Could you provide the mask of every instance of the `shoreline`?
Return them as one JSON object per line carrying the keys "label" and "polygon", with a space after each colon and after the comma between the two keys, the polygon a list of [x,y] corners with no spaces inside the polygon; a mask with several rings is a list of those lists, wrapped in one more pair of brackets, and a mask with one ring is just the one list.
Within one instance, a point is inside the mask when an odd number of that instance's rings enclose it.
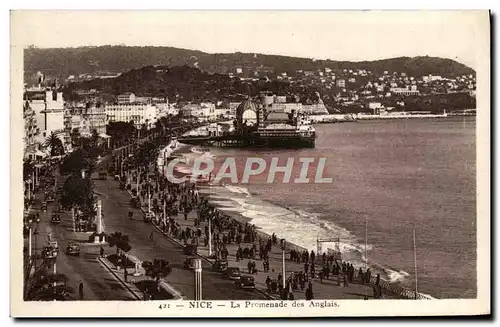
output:
{"label": "shoreline", "polygon": [[[224,210],[224,206],[213,202],[210,195],[217,195],[211,192],[209,183],[203,183],[201,184],[196,184],[201,196],[207,199],[210,205],[218,210],[225,216],[240,224],[251,224],[252,219],[244,216],[240,213],[236,212],[228,212]],[[176,141],[172,141],[160,151],[158,159],[158,165],[163,158],[167,158],[173,155],[181,155],[191,153],[190,149],[194,147],[187,144],[183,144]],[[389,292],[399,295],[404,299],[415,299],[415,291],[408,289],[396,282],[391,282],[385,279],[381,276],[380,284],[383,289]],[[290,250],[301,251],[309,251],[308,249],[291,242],[286,241],[287,260],[290,258],[288,254]],[[266,239],[271,237],[272,233],[262,231],[261,227],[255,225],[257,236],[265,240]],[[429,294],[421,293],[419,292],[417,297],[420,299],[437,299]],[[356,276],[360,266],[355,264],[355,274]],[[274,232],[273,231],[279,241],[282,237]],[[372,276],[372,283],[375,284],[375,276]],[[160,165],[158,167],[160,174],[162,173]],[[167,156],[165,156],[165,151],[167,151]],[[372,268],[376,268],[372,264]]]}

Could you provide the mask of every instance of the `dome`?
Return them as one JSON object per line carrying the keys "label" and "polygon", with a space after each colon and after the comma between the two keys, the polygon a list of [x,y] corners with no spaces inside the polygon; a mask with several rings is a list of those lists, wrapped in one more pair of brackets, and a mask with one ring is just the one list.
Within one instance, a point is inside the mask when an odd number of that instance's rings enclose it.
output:
{"label": "dome", "polygon": [[236,117],[237,121],[240,126],[242,125],[244,121],[255,121],[257,120],[258,110],[256,103],[250,100],[246,100],[239,105],[236,110]]}

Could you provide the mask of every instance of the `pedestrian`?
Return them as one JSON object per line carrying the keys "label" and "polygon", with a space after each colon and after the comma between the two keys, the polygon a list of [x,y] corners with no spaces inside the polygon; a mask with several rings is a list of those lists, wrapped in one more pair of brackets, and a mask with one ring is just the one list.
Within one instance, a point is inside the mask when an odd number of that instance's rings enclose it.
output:
{"label": "pedestrian", "polygon": [[100,256],[103,257],[104,257],[104,249],[102,245],[100,247]]}
{"label": "pedestrian", "polygon": [[305,298],[306,296],[306,300],[313,300],[314,298],[313,293],[312,286],[310,283],[309,286],[306,291]]}
{"label": "pedestrian", "polygon": [[151,232],[149,238],[152,242],[153,240],[153,232]]}
{"label": "pedestrian", "polygon": [[128,281],[128,271],[126,266],[125,265],[124,272],[124,280],[126,284]]}
{"label": "pedestrian", "polygon": [[84,299],[84,288],[83,281],[80,281],[79,284],[79,299],[82,300]]}

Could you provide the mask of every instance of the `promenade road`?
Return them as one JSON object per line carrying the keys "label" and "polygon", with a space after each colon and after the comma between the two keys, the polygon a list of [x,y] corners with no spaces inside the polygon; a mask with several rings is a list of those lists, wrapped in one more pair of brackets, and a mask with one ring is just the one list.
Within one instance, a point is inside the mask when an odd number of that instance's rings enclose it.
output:
{"label": "promenade road", "polygon": [[[56,267],[57,273],[65,275],[69,279],[68,284],[74,291],[71,295],[74,300],[79,300],[78,288],[79,282],[83,280],[84,288],[84,300],[133,300],[132,295],[125,289],[122,286],[97,259],[99,247],[94,245],[82,245],[80,256],[68,256],[65,252],[66,246],[71,242],[77,242],[89,237],[83,233],[73,233],[72,220],[69,213],[61,213],[61,223],[57,225],[51,224],[51,217],[54,210],[54,205],[49,204],[46,212],[41,212],[41,200],[44,196],[39,193],[36,200],[32,211],[40,213],[40,222],[38,225],[38,234],[33,237],[33,244],[34,250],[39,254],[43,246],[47,244],[49,233],[52,240],[57,240],[60,250],[57,258]],[[38,267],[43,263],[40,259],[36,263]],[[33,223],[33,232],[37,223]]]}
{"label": "promenade road", "polygon": [[[108,234],[117,231],[121,232],[129,236],[132,250],[128,253],[142,260],[165,259],[169,261],[173,268],[171,273],[165,280],[183,295],[185,299],[194,299],[194,272],[181,267],[186,258],[181,247],[169,240],[161,234],[149,223],[143,222],[143,213],[138,209],[133,209],[133,219],[128,219],[128,212],[130,208],[130,197],[126,192],[119,190],[119,183],[110,179],[106,180],[94,180],[96,192],[102,201],[105,230]],[[203,273],[202,277],[203,287],[203,300],[239,300],[266,299],[261,293],[236,289],[233,282],[223,279],[221,274],[214,272],[206,262],[202,261],[203,265]],[[106,253],[113,253],[115,249],[111,249],[105,244]],[[150,233],[153,233],[153,240],[150,240]]]}

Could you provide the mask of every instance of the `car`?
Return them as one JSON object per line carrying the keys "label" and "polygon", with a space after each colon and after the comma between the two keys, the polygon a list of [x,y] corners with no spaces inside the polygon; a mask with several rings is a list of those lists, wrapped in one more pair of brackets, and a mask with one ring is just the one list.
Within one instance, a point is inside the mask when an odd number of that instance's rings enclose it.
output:
{"label": "car", "polygon": [[51,223],[54,224],[59,224],[61,221],[60,215],[58,214],[53,214],[51,219]]}
{"label": "car", "polygon": [[55,197],[52,195],[48,195],[45,199],[45,201],[51,203],[55,201]]}
{"label": "car", "polygon": [[44,201],[42,203],[41,209],[43,210],[47,210],[47,203],[48,202]]}
{"label": "car", "polygon": [[67,247],[66,249],[66,253],[69,255],[79,256],[80,254],[80,248],[78,244],[74,243],[70,243]]}
{"label": "car", "polygon": [[237,288],[254,291],[255,289],[255,284],[254,277],[250,276],[241,276],[241,278],[240,279],[235,281],[235,287]]}
{"label": "car", "polygon": [[194,263],[196,258],[197,260],[197,257],[191,256],[186,258],[183,264],[183,268],[186,269],[193,270],[194,268]]}
{"label": "car", "polygon": [[52,259],[56,258],[58,253],[57,250],[50,246],[44,246],[41,253],[43,259]]}
{"label": "car", "polygon": [[132,207],[136,208],[140,208],[141,206],[141,205],[140,201],[138,197],[134,197],[132,198],[130,204],[131,202]]}
{"label": "car", "polygon": [[150,212],[147,212],[145,213],[143,218],[144,222],[151,222],[154,217],[154,214]]}
{"label": "car", "polygon": [[225,275],[228,279],[233,280],[237,280],[241,279],[241,275],[240,270],[238,267],[228,267],[225,272]]}
{"label": "car", "polygon": [[59,251],[59,249],[58,242],[56,241],[49,241],[48,244],[49,242],[49,247],[52,247],[54,250]]}
{"label": "car", "polygon": [[212,266],[213,270],[220,272],[225,272],[228,266],[228,264],[226,260],[224,260],[216,259]]}
{"label": "car", "polygon": [[99,179],[102,180],[106,180],[107,178],[107,173],[104,171],[100,171],[99,174]]}

